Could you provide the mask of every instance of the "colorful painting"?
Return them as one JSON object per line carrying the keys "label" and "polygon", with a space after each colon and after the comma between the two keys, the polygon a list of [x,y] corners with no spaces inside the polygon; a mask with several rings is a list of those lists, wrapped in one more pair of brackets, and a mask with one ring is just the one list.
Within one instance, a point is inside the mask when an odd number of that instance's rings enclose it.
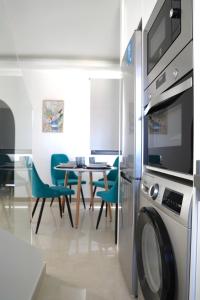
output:
{"label": "colorful painting", "polygon": [[64,107],[64,101],[62,100],[43,100],[43,111],[42,124],[42,128],[43,132],[63,132],[63,127]]}
{"label": "colorful painting", "polygon": [[154,116],[149,117],[149,130],[150,134],[152,134],[167,135],[168,133],[168,116],[168,112],[163,112],[156,115],[156,112]]}

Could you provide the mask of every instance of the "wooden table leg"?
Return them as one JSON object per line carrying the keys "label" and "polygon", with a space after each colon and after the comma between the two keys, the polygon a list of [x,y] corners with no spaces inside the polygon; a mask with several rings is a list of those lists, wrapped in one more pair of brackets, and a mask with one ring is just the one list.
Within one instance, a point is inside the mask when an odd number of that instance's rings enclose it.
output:
{"label": "wooden table leg", "polygon": [[83,173],[79,172],[78,177],[77,193],[76,206],[76,212],[75,223],[75,227],[78,228],[79,222],[80,206],[80,202],[81,188],[82,174]]}
{"label": "wooden table leg", "polygon": [[[105,171],[103,173],[104,180],[105,190],[108,190],[108,184],[107,175]],[[108,207],[108,208],[110,219],[111,222],[112,220],[112,216],[111,205],[109,202]]]}
{"label": "wooden table leg", "polygon": [[[64,187],[67,187],[68,181],[68,172],[65,172],[64,185]],[[61,198],[61,202],[62,210],[64,212],[65,201],[65,197],[64,196]]]}
{"label": "wooden table leg", "polygon": [[90,186],[90,195],[91,193],[90,202],[90,208],[89,209],[93,208],[91,209],[94,210],[94,204],[93,189],[93,184],[92,186],[93,179],[92,172],[89,172]]}

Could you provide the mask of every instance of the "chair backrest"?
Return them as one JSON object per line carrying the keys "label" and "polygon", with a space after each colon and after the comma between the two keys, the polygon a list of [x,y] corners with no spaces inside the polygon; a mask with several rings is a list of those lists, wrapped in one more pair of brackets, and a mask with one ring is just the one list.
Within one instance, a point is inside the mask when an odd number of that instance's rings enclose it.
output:
{"label": "chair backrest", "polygon": [[55,170],[54,167],[60,163],[67,163],[69,160],[68,156],[65,154],[52,154],[51,159],[51,173],[52,183],[55,185],[57,185],[57,180],[60,179],[64,179],[65,175],[65,171]]}
{"label": "chair backrest", "polygon": [[[14,161],[13,164],[13,169],[2,168],[0,172],[0,186],[4,186],[9,183],[14,183]],[[10,158],[7,154],[0,153],[0,166],[4,167],[3,166],[7,163],[11,163],[12,162]]]}
{"label": "chair backrest", "polygon": [[113,202],[114,200],[115,204],[118,200],[118,179],[116,179],[116,181],[112,188],[111,189],[112,194],[113,198]]}
{"label": "chair backrest", "polygon": [[118,176],[118,171],[119,161],[119,157],[117,157],[114,162],[113,164],[113,168],[114,167],[118,168],[116,170],[112,170],[108,173],[107,177],[109,181],[115,181]]}
{"label": "chair backrest", "polygon": [[45,189],[45,184],[43,182],[40,178],[35,167],[34,163],[32,163],[32,176],[31,174],[32,180],[32,193],[33,197],[41,197],[41,196],[43,193],[44,187]]}
{"label": "chair backrest", "polygon": [[119,155],[115,160],[113,164],[113,166],[118,168],[119,164]]}
{"label": "chair backrest", "polygon": [[118,178],[117,178],[113,186],[107,191],[102,192],[102,195],[105,195],[103,196],[101,196],[103,200],[108,201],[112,203],[117,203],[118,201]]}

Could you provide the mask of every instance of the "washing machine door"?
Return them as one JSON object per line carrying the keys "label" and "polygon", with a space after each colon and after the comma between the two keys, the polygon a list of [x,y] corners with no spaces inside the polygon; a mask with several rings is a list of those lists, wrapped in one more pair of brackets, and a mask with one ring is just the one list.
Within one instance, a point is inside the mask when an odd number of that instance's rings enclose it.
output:
{"label": "washing machine door", "polygon": [[140,209],[138,217],[136,229],[136,246],[137,264],[140,286],[145,300],[173,300],[175,292],[175,261],[169,236],[166,228],[158,212],[152,207],[144,207]]}

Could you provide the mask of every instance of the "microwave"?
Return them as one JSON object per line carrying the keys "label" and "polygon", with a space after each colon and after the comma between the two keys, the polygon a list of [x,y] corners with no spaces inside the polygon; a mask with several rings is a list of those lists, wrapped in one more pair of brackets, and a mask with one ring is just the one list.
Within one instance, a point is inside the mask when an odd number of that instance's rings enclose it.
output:
{"label": "microwave", "polygon": [[[193,43],[191,42],[180,54],[161,74],[148,88],[145,92],[144,96],[148,99],[149,92],[152,95],[150,101],[148,101],[144,108],[144,164],[146,168],[152,170],[168,174],[187,179],[191,179],[193,174],[193,114],[193,79],[192,56]],[[179,78],[175,81],[174,79],[173,70],[179,70]]]}
{"label": "microwave", "polygon": [[192,39],[192,0],[158,0],[156,4],[148,22],[144,30],[144,88],[146,89],[170,63],[180,52]]}

